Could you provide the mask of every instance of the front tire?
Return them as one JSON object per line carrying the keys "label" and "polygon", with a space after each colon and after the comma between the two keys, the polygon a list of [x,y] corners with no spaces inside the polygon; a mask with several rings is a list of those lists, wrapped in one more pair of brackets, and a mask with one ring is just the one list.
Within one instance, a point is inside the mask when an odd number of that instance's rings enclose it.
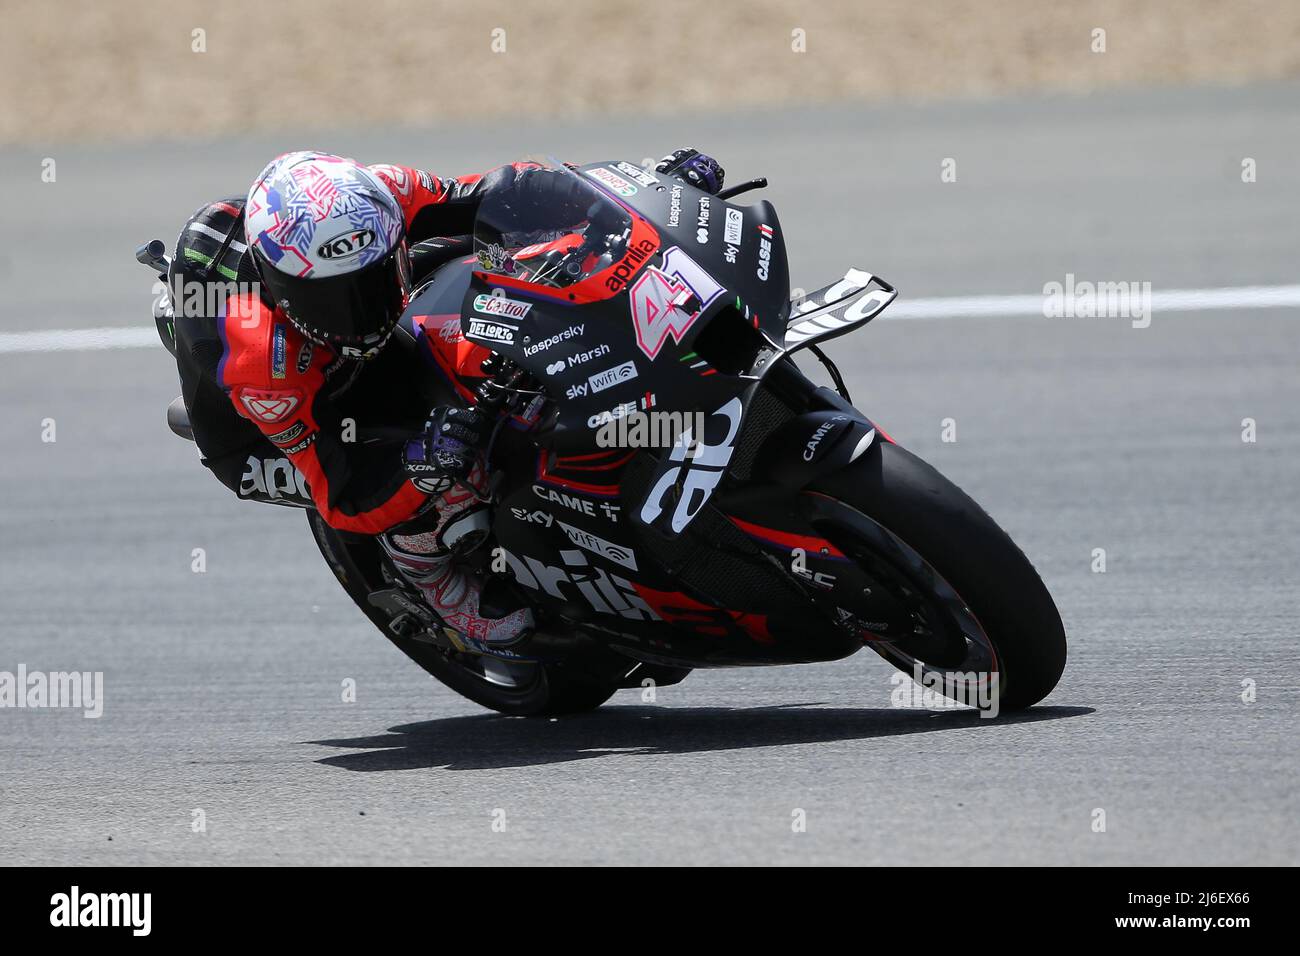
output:
{"label": "front tire", "polygon": [[[997,670],[998,707],[1011,710],[1033,706],[1053,690],[1063,671],[1066,658],[1066,638],[1057,608],[1036,570],[1010,537],[963,491],[922,460],[896,444],[881,441],[848,468],[815,483],[808,492],[827,496],[887,530],[916,553],[951,586],[992,644]],[[854,520],[851,516],[817,519],[818,530],[833,541],[850,542]],[[867,644],[898,667],[907,659],[886,645]]]}

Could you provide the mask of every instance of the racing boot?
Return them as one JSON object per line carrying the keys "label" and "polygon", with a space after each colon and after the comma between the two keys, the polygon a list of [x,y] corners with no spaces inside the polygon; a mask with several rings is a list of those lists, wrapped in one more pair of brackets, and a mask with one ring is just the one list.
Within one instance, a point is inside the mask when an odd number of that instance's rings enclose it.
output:
{"label": "racing boot", "polygon": [[428,604],[447,626],[472,641],[502,647],[518,643],[530,634],[535,624],[531,609],[526,607],[508,611],[500,616],[490,616],[481,605],[483,582],[479,576],[456,565],[455,555],[482,541],[489,526],[489,513],[475,489],[485,484],[482,468],[476,466],[464,483],[457,484],[437,497],[434,510],[437,519],[431,528],[405,533],[392,531],[379,536],[379,541],[394,565],[407,581],[419,590]]}

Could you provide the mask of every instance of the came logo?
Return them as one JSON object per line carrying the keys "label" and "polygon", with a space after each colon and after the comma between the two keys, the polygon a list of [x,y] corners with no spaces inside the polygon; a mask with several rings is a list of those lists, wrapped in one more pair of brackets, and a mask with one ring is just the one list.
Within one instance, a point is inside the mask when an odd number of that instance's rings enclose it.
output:
{"label": "came logo", "polygon": [[606,501],[596,502],[578,495],[565,492],[535,483],[532,487],[534,495],[553,504],[557,504],[590,517],[595,517],[598,513],[616,524],[622,508],[617,504]]}
{"label": "came logo", "polygon": [[824,438],[839,425],[848,421],[848,416],[838,415],[823,423],[815,430],[810,438],[806,443],[802,456],[804,461],[811,462],[816,458],[818,448]]}

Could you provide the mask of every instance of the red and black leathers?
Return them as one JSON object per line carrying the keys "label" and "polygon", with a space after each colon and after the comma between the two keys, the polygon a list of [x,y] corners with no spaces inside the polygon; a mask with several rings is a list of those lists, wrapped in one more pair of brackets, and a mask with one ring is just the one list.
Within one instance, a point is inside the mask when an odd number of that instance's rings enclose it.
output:
{"label": "red and black leathers", "polygon": [[[408,352],[390,346],[369,362],[343,359],[333,348],[308,341],[275,306],[258,295],[257,287],[231,286],[217,311],[191,308],[196,297],[184,295],[189,283],[254,283],[257,278],[243,236],[242,199],[203,206],[187,223],[178,243],[173,277],[178,363],[186,408],[206,465],[229,487],[242,496],[295,504],[313,504],[333,528],[372,535],[412,522],[432,506],[431,496],[410,480],[393,445],[362,443],[357,433],[367,425],[408,426],[412,434],[418,432],[433,402],[421,392],[423,375]],[[470,233],[479,201],[492,189],[511,183],[529,164],[512,164],[481,175],[443,180],[413,168],[385,165],[370,167],[389,187],[403,209],[409,243]],[[424,270],[444,252],[466,251],[464,245],[427,243]]]}

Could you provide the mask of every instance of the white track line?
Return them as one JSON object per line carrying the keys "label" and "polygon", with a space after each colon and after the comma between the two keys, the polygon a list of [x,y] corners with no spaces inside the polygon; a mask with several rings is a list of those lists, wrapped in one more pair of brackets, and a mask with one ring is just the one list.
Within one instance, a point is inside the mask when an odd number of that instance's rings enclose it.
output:
{"label": "white track line", "polygon": [[10,333],[0,333],[0,354],[142,348],[153,346],[162,347],[157,330],[152,327],[101,327],[82,329],[59,329]]}
{"label": "white track line", "polygon": [[[1168,312],[1272,308],[1300,306],[1300,285],[1283,286],[1256,286],[1206,289],[1152,290],[1150,308],[1153,316]],[[971,317],[1044,316],[1045,295],[984,295],[953,297],[910,299],[900,298],[882,313],[881,318],[907,319]],[[1068,319],[1052,319],[1052,321],[1072,321]]]}
{"label": "white track line", "polygon": [[[151,327],[100,327],[81,329],[63,329],[0,333],[0,354],[106,350],[161,347],[156,330]],[[1154,317],[1170,312],[1300,307],[1300,285],[1286,285],[1152,291],[1150,311]],[[996,317],[1043,317],[1045,296],[1041,295],[981,295],[897,300],[880,318],[899,320],[945,318]],[[1067,318],[1047,320],[1061,322],[1080,320]]]}

